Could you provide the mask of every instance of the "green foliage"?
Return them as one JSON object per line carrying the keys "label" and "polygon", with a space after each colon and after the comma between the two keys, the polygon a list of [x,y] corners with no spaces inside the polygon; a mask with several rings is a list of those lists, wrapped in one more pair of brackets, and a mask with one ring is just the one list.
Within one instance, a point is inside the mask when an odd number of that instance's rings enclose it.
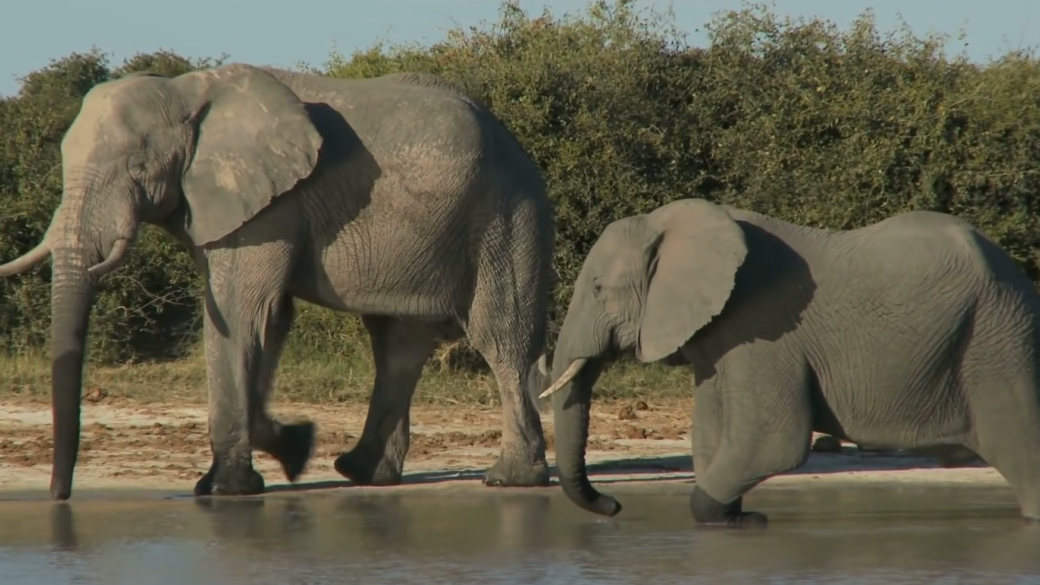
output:
{"label": "green foliage", "polygon": [[[496,22],[450,32],[444,41],[431,46],[379,44],[348,56],[334,54],[319,72],[336,77],[371,77],[404,70],[440,74],[489,106],[511,129],[544,170],[556,208],[558,281],[552,318],[558,322],[585,253],[602,229],[616,218],[649,210],[676,198],[696,196],[752,209],[807,225],[843,229],[859,227],[906,210],[926,209],[953,213],[972,221],[1010,251],[1034,280],[1040,279],[1040,226],[1034,210],[1040,202],[1040,65],[1031,53],[1018,51],[981,66],[947,54],[947,38],[917,37],[905,28],[883,36],[868,11],[844,31],[827,21],[782,19],[761,5],[718,14],[707,27],[709,46],[691,49],[668,15],[639,9],[633,0],[595,1],[580,15],[528,14],[505,2]],[[74,54],[26,77],[19,95],[0,100],[0,258],[10,259],[32,247],[42,235],[61,194],[59,143],[85,92],[98,81],[146,68],[173,74],[208,65],[166,52],[136,56],[115,69],[99,53]],[[158,230],[145,230],[128,266],[108,279],[95,312],[92,341],[95,360],[177,354],[197,339],[199,282],[185,254]],[[8,348],[36,347],[45,342],[48,318],[48,268],[43,267],[27,275],[0,281],[0,334]],[[316,354],[347,360],[368,360],[368,344],[356,318],[305,306],[295,329],[289,359]]]}

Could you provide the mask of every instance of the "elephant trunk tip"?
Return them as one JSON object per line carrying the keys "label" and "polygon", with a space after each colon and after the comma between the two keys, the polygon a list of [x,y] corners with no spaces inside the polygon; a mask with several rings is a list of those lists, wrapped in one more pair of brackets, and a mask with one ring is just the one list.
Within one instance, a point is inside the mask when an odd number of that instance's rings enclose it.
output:
{"label": "elephant trunk tip", "polygon": [[579,507],[597,515],[609,517],[613,517],[622,511],[623,507],[616,499],[610,496],[599,492],[593,488],[589,482],[585,480],[584,485],[577,487],[570,487],[565,483],[563,486],[564,491],[568,498]]}
{"label": "elephant trunk tip", "polygon": [[56,501],[67,501],[71,496],[72,487],[71,484],[71,478],[65,478],[53,477],[51,484],[50,491],[52,499]]}
{"label": "elephant trunk tip", "polygon": [[616,499],[610,496],[603,495],[596,501],[595,506],[594,513],[609,517],[613,517],[622,511],[622,505]]}

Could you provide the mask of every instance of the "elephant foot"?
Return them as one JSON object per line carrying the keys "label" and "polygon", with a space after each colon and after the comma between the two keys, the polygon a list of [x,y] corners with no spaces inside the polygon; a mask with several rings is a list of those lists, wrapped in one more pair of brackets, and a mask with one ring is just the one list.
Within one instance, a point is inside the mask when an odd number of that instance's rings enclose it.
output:
{"label": "elephant foot", "polygon": [[729,504],[724,504],[714,499],[698,486],[696,486],[690,496],[690,508],[693,516],[699,527],[710,528],[765,528],[769,522],[766,515],[756,512],[743,512],[742,507],[742,498],[738,498]]}
{"label": "elephant foot", "polygon": [[313,452],[316,432],[314,422],[302,422],[282,425],[277,446],[272,454],[279,462],[289,482],[294,482],[303,472]]}
{"label": "elephant foot", "polygon": [[550,483],[550,476],[548,466],[544,460],[534,463],[520,463],[515,459],[500,456],[494,465],[486,471],[483,481],[484,485],[490,487],[547,487]]}
{"label": "elephant foot", "polygon": [[334,462],[334,467],[337,472],[357,485],[368,486],[392,486],[401,484],[402,480],[403,470],[385,460],[377,460],[371,453],[356,446],[351,451],[340,454]]}
{"label": "elephant foot", "polygon": [[257,495],[265,492],[265,484],[263,478],[251,465],[221,465],[215,462],[208,472],[195,484],[194,491],[194,496],[230,496]]}

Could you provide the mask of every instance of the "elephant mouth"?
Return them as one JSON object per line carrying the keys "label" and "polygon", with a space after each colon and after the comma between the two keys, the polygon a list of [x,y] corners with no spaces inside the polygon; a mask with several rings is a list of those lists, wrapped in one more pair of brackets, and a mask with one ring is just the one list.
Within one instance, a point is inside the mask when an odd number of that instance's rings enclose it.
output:
{"label": "elephant mouth", "polygon": [[617,339],[612,334],[608,334],[606,344],[586,357],[574,358],[558,379],[554,382],[539,395],[539,400],[549,397],[565,387],[576,379],[589,364],[593,361],[604,364],[614,362],[625,353],[625,349],[619,346]]}

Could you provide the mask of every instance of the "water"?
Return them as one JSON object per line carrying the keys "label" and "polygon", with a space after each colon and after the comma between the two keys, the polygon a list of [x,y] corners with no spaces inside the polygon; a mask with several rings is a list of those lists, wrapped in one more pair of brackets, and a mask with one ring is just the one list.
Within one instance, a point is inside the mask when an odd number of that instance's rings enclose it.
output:
{"label": "water", "polygon": [[615,519],[602,519],[576,509],[555,489],[518,491],[476,488],[454,491],[349,490],[271,495],[261,498],[224,500],[166,497],[162,494],[77,494],[69,505],[46,502],[40,494],[3,496],[0,500],[0,583],[6,585],[297,584],[384,583],[407,584],[647,584],[694,583],[961,584],[1040,583],[1040,530],[1022,523],[1009,490],[992,488],[888,488],[770,489],[763,485],[744,504],[772,515],[766,531],[697,530],[686,507],[687,485],[658,495],[614,489],[626,509]]}

